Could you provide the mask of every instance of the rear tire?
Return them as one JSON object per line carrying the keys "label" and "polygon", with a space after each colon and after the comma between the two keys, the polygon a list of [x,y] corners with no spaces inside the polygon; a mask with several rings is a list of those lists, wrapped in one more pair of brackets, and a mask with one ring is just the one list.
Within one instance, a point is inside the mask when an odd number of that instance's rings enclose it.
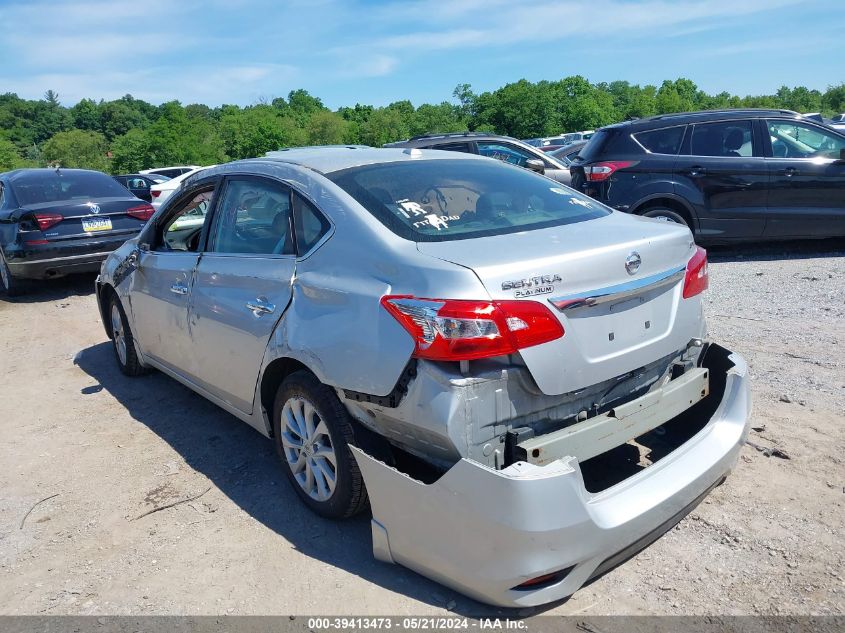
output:
{"label": "rear tire", "polygon": [[121,372],[125,375],[135,377],[146,373],[146,369],[139,361],[135,347],[134,339],[125,314],[117,294],[112,292],[110,296],[108,314],[111,324],[112,340],[116,358]]}
{"label": "rear tire", "polygon": [[5,292],[8,297],[16,297],[25,294],[28,288],[27,283],[23,280],[13,277],[3,254],[2,250],[0,250],[0,286]]}
{"label": "rear tire", "polygon": [[691,229],[686,219],[679,213],[671,209],[664,207],[655,207],[648,210],[642,214],[642,216],[683,225]]}
{"label": "rear tire", "polygon": [[349,446],[355,443],[351,418],[333,390],[320,382],[308,371],[297,371],[286,378],[279,387],[274,401],[273,418],[274,442],[284,470],[297,494],[313,512],[330,519],[344,519],[359,513],[367,507],[368,499],[362,476]]}

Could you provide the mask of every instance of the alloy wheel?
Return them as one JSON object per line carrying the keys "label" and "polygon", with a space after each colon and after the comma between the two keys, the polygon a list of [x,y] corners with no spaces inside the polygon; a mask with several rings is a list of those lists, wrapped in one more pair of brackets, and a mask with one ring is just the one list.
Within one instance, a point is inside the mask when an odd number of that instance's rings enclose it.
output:
{"label": "alloy wheel", "polygon": [[303,397],[291,397],[285,402],[281,414],[281,441],[287,464],[299,485],[308,496],[317,501],[327,501],[333,494],[337,484],[337,459],[328,428],[313,404]]}
{"label": "alloy wheel", "polygon": [[124,331],[122,318],[117,303],[113,303],[111,309],[111,324],[114,344],[120,363],[125,366],[127,363],[127,345]]}

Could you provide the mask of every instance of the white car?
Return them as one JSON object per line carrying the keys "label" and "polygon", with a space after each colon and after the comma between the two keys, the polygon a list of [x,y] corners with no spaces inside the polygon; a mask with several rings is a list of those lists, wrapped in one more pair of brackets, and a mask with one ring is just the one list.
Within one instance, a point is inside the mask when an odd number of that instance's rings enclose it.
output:
{"label": "white car", "polygon": [[156,210],[176,191],[181,187],[183,181],[188,177],[208,167],[198,167],[187,172],[177,176],[167,181],[150,186],[151,201],[153,206]]}
{"label": "white car", "polygon": [[144,174],[153,174],[162,175],[170,178],[174,178],[185,173],[190,172],[199,168],[199,166],[193,165],[186,165],[184,166],[176,166],[156,168],[141,170],[137,173]]}

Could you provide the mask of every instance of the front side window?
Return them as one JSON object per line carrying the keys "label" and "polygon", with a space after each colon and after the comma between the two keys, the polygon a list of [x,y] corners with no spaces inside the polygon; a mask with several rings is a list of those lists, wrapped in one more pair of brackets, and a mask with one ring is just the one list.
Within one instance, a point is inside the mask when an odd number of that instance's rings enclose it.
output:
{"label": "front side window", "polygon": [[210,188],[199,192],[181,205],[176,213],[165,224],[162,229],[156,250],[161,251],[182,251],[195,252],[199,250],[200,239],[214,189]]}
{"label": "front side window", "polygon": [[528,170],[507,168],[490,161],[445,159],[421,161],[402,161],[355,167],[328,174],[328,178],[346,191],[383,224],[400,236],[413,241],[443,241],[512,233],[574,223],[604,216],[611,213],[594,200]]}
{"label": "front side window", "polygon": [[508,144],[493,142],[478,142],[477,145],[479,154],[483,156],[494,158],[504,162],[522,167],[526,165],[527,160],[536,158],[535,156],[520,148]]}
{"label": "front side window", "polygon": [[651,153],[675,155],[679,151],[686,127],[687,126],[677,126],[673,127],[647,131],[634,134],[634,137],[639,144]]}
{"label": "front side window", "polygon": [[697,124],[693,126],[690,145],[690,154],[694,156],[749,157],[753,156],[752,120],[747,120]]}
{"label": "front side window", "polygon": [[815,126],[791,121],[777,121],[769,120],[767,124],[771,140],[773,156],[785,158],[826,158],[839,159],[841,155],[841,150],[845,148],[845,137],[835,135]]}
{"label": "front side window", "polygon": [[216,253],[227,253],[273,255],[294,255],[294,243],[290,228],[290,190],[280,183],[256,178],[229,179],[217,207],[214,231],[209,250]]}

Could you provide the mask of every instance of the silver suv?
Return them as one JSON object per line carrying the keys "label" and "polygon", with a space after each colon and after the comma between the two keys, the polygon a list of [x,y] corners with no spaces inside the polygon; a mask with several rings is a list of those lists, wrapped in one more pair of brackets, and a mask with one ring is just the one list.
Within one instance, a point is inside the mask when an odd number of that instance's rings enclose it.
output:
{"label": "silver suv", "polygon": [[500,605],[536,605],[565,597],[650,543],[688,512],[733,469],[746,434],[750,407],[746,366],[739,356],[706,340],[701,297],[708,284],[706,256],[685,227],[616,212],[543,176],[490,159],[467,154],[413,149],[296,149],[199,171],[156,213],[141,233],[108,258],[97,281],[97,298],[121,370],[132,377],[154,367],[183,383],[274,440],[285,472],[302,501],[323,517],[342,518],[371,507],[374,554],[381,560],[403,564],[480,600]]}

